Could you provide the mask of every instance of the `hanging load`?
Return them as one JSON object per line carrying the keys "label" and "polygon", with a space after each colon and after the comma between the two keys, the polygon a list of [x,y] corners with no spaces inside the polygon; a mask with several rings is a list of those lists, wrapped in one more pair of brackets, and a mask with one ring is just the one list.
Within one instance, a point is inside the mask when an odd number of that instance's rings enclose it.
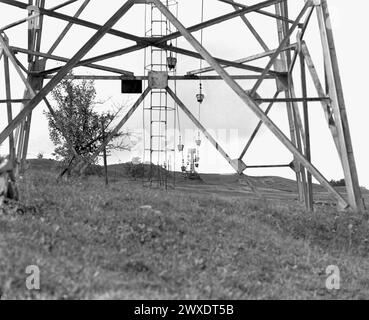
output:
{"label": "hanging load", "polygon": [[187,169],[187,167],[186,167],[184,159],[182,159],[182,164],[181,169],[182,173],[186,173]]}
{"label": "hanging load", "polygon": [[199,153],[199,150],[197,150],[197,153],[195,159],[195,165],[198,169],[199,165],[200,159]]}
{"label": "hanging load", "polygon": [[168,57],[167,58],[167,65],[169,69],[170,70],[172,71],[176,69],[177,63],[177,58],[172,56],[172,54]]}
{"label": "hanging load", "polygon": [[202,91],[202,85],[200,82],[200,87],[199,92],[196,96],[197,102],[201,104],[203,103],[205,97]]}
{"label": "hanging load", "polygon": [[196,144],[199,148],[201,145],[202,141],[200,135],[200,130],[198,133],[198,136],[196,140],[195,141]]}
{"label": "hanging load", "polygon": [[[177,58],[173,56],[173,54],[171,51],[170,54],[167,58],[167,66],[170,71],[175,71],[177,64]],[[172,47],[172,43],[170,43],[171,48]]]}
{"label": "hanging load", "polygon": [[205,97],[204,94],[201,93],[196,95],[197,100],[199,103],[203,103]]}
{"label": "hanging load", "polygon": [[180,135],[179,139],[178,150],[179,152],[183,152],[184,148],[184,144],[182,142],[182,138]]}

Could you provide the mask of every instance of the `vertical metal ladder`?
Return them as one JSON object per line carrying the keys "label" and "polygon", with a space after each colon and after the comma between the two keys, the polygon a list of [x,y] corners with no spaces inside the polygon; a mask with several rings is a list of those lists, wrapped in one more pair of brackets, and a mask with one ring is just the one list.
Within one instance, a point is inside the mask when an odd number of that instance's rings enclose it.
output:
{"label": "vertical metal ladder", "polygon": [[[144,152],[144,161],[149,159],[150,167],[149,172],[148,183],[151,187],[168,188],[171,175],[174,177],[174,173],[169,172],[175,167],[170,163],[175,157],[175,143],[169,140],[168,133],[170,116],[169,113],[173,113],[173,120],[175,117],[175,108],[168,105],[168,95],[165,89],[152,89],[149,98],[149,105],[144,104],[144,130],[147,130],[147,122],[148,122],[150,132],[148,141],[145,139]],[[154,4],[150,4],[149,8],[146,12],[146,36],[155,38],[159,38],[168,35],[170,32],[169,22],[161,12]],[[154,47],[149,47],[145,53],[145,73],[152,71],[156,71],[169,72],[167,64],[168,51]],[[161,0],[168,8],[172,8],[177,5],[177,1]]]}

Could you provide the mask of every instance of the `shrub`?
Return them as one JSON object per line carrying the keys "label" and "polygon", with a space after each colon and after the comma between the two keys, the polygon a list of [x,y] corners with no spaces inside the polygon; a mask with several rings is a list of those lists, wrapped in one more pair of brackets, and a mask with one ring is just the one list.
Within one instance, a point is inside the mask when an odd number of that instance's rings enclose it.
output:
{"label": "shrub", "polygon": [[140,163],[141,164],[134,164],[133,162],[129,162],[126,170],[128,175],[136,180],[137,179],[144,178],[145,176],[145,168],[144,164]]}

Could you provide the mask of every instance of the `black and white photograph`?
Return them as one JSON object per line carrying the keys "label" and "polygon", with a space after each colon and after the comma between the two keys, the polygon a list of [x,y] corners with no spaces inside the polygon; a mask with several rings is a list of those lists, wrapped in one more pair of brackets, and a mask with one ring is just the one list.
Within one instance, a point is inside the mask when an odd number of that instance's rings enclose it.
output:
{"label": "black and white photograph", "polygon": [[120,311],[128,318],[153,319],[190,316],[241,318],[241,301],[369,300],[369,140],[368,59],[368,1],[310,0],[0,0],[0,301],[41,300],[113,301],[130,302]]}

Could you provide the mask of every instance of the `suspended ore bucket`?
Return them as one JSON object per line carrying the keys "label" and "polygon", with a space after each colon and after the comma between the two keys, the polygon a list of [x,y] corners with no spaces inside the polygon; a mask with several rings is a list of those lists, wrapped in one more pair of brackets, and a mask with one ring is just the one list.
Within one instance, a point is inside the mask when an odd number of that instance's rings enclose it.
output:
{"label": "suspended ore bucket", "polygon": [[205,97],[204,94],[200,93],[196,95],[196,100],[197,98],[198,103],[203,103]]}
{"label": "suspended ore bucket", "polygon": [[176,68],[177,62],[177,58],[173,57],[174,56],[170,56],[168,57],[167,58],[167,63],[168,67],[170,70],[174,70]]}

